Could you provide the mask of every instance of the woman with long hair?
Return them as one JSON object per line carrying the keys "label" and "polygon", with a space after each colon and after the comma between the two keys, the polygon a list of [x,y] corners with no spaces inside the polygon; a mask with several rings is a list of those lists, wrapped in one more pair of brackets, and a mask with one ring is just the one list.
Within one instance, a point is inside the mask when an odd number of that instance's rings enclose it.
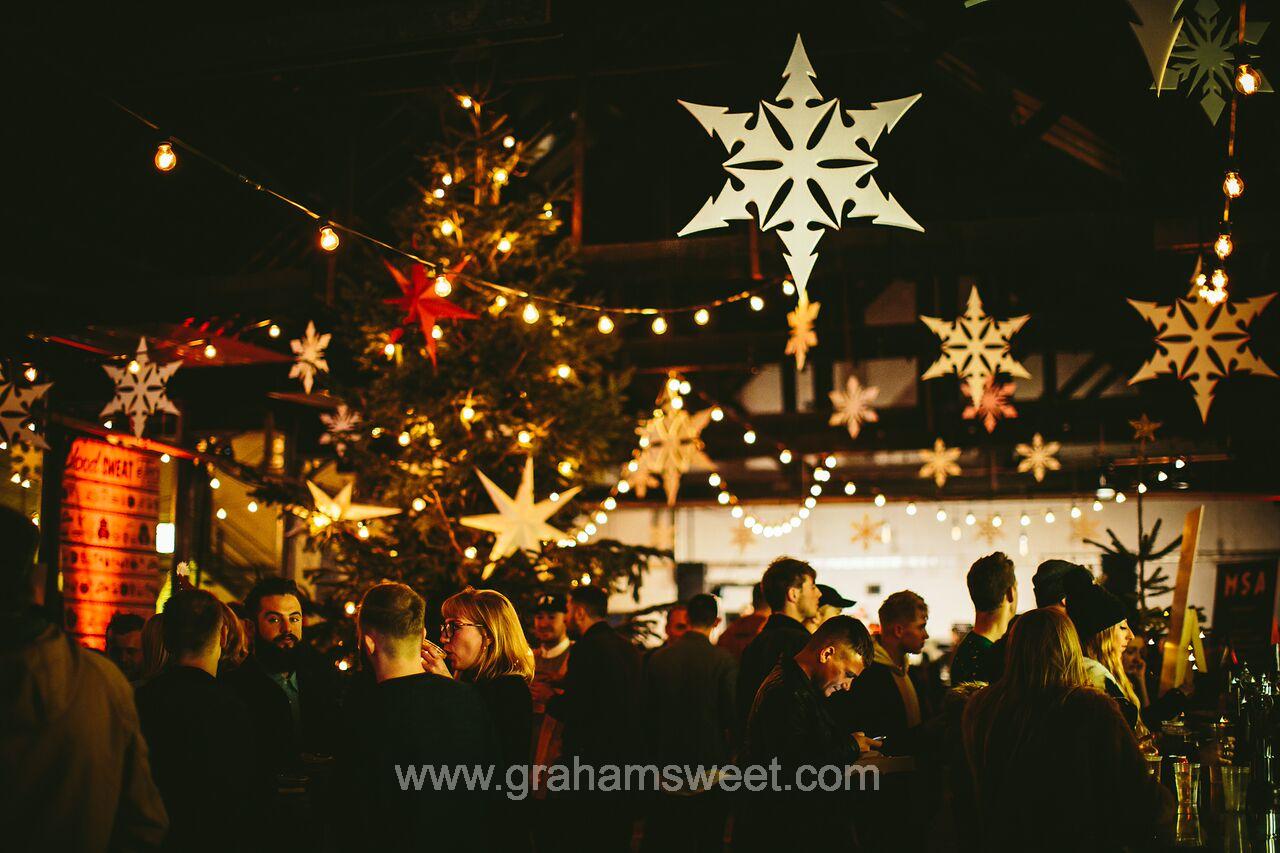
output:
{"label": "woman with long hair", "polygon": [[1141,844],[1167,830],[1172,813],[1172,795],[1148,774],[1147,764],[1131,731],[1112,700],[1092,687],[1072,622],[1063,614],[1047,607],[1023,615],[1012,628],[1005,671],[1000,680],[975,694],[964,711],[962,727],[966,754],[973,777],[980,850],[1110,851],[1126,844]]}
{"label": "woman with long hair", "polygon": [[163,627],[163,613],[158,613],[148,617],[141,633],[142,659],[142,671],[139,684],[145,683],[158,674],[167,664],[169,660],[169,654],[165,648],[162,637]]}
{"label": "woman with long hair", "polygon": [[1089,684],[1115,699],[1123,716],[1141,742],[1151,736],[1140,719],[1141,702],[1125,669],[1122,656],[1133,635],[1126,618],[1126,611],[1121,601],[1101,586],[1082,582],[1068,588],[1066,599],[1067,613],[1074,625],[1083,656]]}

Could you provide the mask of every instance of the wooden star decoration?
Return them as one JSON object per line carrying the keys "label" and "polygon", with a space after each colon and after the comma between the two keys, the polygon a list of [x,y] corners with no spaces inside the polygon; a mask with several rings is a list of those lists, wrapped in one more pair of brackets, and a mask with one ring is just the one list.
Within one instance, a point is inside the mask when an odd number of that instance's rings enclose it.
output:
{"label": "wooden star decoration", "polygon": [[498,512],[461,518],[460,523],[465,526],[494,533],[495,541],[488,558],[491,562],[499,560],[520,550],[537,552],[544,541],[565,539],[566,534],[547,523],[548,519],[565,506],[580,491],[580,487],[574,487],[560,494],[556,502],[549,499],[538,502],[534,500],[533,458],[526,458],[520,485],[514,497],[509,496],[480,471],[476,472]]}
{"label": "wooden star decoration", "polygon": [[984,541],[988,546],[993,545],[1002,537],[1003,525],[998,525],[994,523],[994,516],[988,516],[987,518],[977,520],[974,532],[975,537]]}
{"label": "wooden star decoration", "polygon": [[1009,382],[996,383],[995,377],[988,377],[984,384],[982,397],[978,404],[966,407],[962,413],[963,419],[979,419],[989,434],[994,431],[998,419],[1015,419],[1018,413],[1009,401],[1016,388],[1015,383]]}
{"label": "wooden star decoration", "polygon": [[927,316],[919,317],[931,331],[941,339],[941,356],[922,374],[922,379],[927,380],[954,373],[960,377],[974,406],[981,404],[985,380],[1001,373],[1020,378],[1030,378],[1030,373],[1010,354],[1010,340],[1029,320],[1029,314],[998,321],[985,314],[977,286],[971,289],[965,313],[953,321]]}
{"label": "wooden star decoration", "polygon": [[756,539],[756,535],[748,528],[739,523],[733,524],[731,533],[732,543],[738,550],[740,556],[745,554],[746,549],[755,544]]}
{"label": "wooden star decoration", "polygon": [[375,519],[397,515],[402,511],[398,508],[352,503],[354,481],[348,481],[336,495],[330,495],[313,481],[307,480],[307,486],[313,501],[313,509],[310,517],[312,533],[325,531],[332,525],[348,522],[357,523]]}
{"label": "wooden star decoration", "polygon": [[821,307],[819,302],[810,302],[805,289],[800,288],[796,308],[787,314],[787,320],[790,330],[788,340],[785,347],[785,354],[794,355],[796,362],[796,369],[800,371],[804,370],[808,350],[817,346],[818,340],[814,324]]}
{"label": "wooden star decoration", "polygon": [[1163,426],[1162,422],[1151,421],[1145,412],[1136,420],[1130,420],[1129,422],[1134,431],[1134,440],[1143,443],[1156,441],[1156,431]]}
{"label": "wooden star decoration", "polygon": [[403,334],[404,326],[416,323],[421,327],[426,351],[434,368],[437,364],[437,339],[432,332],[439,319],[450,319],[467,320],[476,319],[477,315],[436,294],[434,281],[428,278],[426,268],[418,264],[414,265],[407,276],[393,265],[384,260],[385,265],[402,292],[402,296],[385,299],[386,303],[398,306],[405,314],[401,327],[392,331],[392,343],[396,343]]}
{"label": "wooden star decoration", "polygon": [[133,358],[127,365],[103,365],[103,369],[113,380],[116,386],[114,399],[102,409],[100,416],[119,411],[128,416],[134,435],[140,437],[149,418],[160,412],[178,415],[179,411],[167,397],[167,382],[181,365],[181,360],[158,365],[149,358],[145,336],[140,341]]}
{"label": "wooden star decoration", "polygon": [[691,415],[684,409],[672,409],[669,399],[654,416],[637,429],[642,441],[643,449],[639,458],[640,469],[661,477],[668,506],[675,506],[682,475],[692,470],[704,470],[714,467],[710,459],[706,456],[700,434],[710,422],[712,410],[707,409]]}
{"label": "wooden star decoration", "polygon": [[882,539],[882,530],[885,522],[878,520],[873,520],[869,515],[864,513],[861,519],[854,519],[851,524],[853,533],[850,541],[854,544],[861,544],[864,551],[868,550],[873,543],[880,543]]}
{"label": "wooden star decoration", "polygon": [[862,423],[870,423],[879,422],[878,413],[872,406],[878,395],[879,387],[863,387],[856,376],[850,375],[847,380],[845,391],[834,390],[828,393],[833,409],[829,419],[829,426],[845,425],[851,438],[857,438],[860,432]]}
{"label": "wooden star decoration", "polygon": [[918,476],[922,478],[932,478],[938,488],[943,488],[949,476],[958,476],[962,473],[957,461],[962,452],[960,448],[947,448],[942,438],[937,438],[932,449],[920,451],[920,457],[924,464],[920,468]]}
{"label": "wooden star decoration", "polygon": [[1188,297],[1177,299],[1172,306],[1134,300],[1127,300],[1155,329],[1156,352],[1140,368],[1129,381],[1131,385],[1169,374],[1191,385],[1202,421],[1206,422],[1219,381],[1235,373],[1247,373],[1277,379],[1277,374],[1250,349],[1248,327],[1275,297],[1276,293],[1235,301],[1228,300],[1215,305],[1197,297],[1198,287],[1193,284]]}
{"label": "wooden star decoration", "polygon": [[44,438],[36,429],[31,410],[32,405],[48,391],[53,383],[44,383],[23,388],[12,382],[5,381],[4,376],[0,372],[0,441],[11,444],[23,441],[37,448],[47,448]]}
{"label": "wooden star decoration", "polygon": [[1031,472],[1037,482],[1043,482],[1045,475],[1047,471],[1057,471],[1061,469],[1061,463],[1056,457],[1062,446],[1059,442],[1044,442],[1041,433],[1035,433],[1030,444],[1020,443],[1014,448],[1017,455],[1023,457],[1017,467],[1017,473],[1024,473]]}

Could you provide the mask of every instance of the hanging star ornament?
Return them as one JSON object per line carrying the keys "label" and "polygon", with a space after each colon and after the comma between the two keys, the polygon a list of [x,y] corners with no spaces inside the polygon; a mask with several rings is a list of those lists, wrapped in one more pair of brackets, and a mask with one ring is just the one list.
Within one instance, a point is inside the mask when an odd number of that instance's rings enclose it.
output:
{"label": "hanging star ornament", "polygon": [[961,475],[961,468],[956,462],[962,452],[960,448],[947,448],[942,439],[937,438],[932,449],[920,451],[920,457],[924,464],[919,471],[919,476],[926,479],[932,478],[938,488],[943,488],[949,476],[957,476]]}
{"label": "hanging star ornament", "polygon": [[353,443],[359,440],[361,436],[360,430],[362,419],[359,413],[351,409],[345,404],[340,404],[334,412],[321,414],[320,419],[325,428],[325,432],[319,437],[319,444],[333,445],[339,457],[345,454],[348,443]]}
{"label": "hanging star ornament", "polygon": [[179,411],[167,397],[167,382],[181,365],[181,360],[158,365],[149,358],[145,336],[140,341],[132,360],[124,366],[112,365],[102,365],[115,384],[115,397],[100,411],[100,417],[118,411],[128,416],[135,436],[141,437],[149,418],[160,412],[178,415]]}
{"label": "hanging star ornament", "polygon": [[864,551],[869,549],[871,545],[882,541],[884,522],[874,520],[868,515],[864,513],[861,519],[856,519],[852,521],[853,534],[850,541],[854,544],[861,544]]}
{"label": "hanging star ornament", "polygon": [[994,520],[996,516],[988,516],[987,518],[978,520],[975,525],[974,534],[976,538],[984,540],[988,546],[993,545],[1001,538],[1003,525],[997,525]]}
{"label": "hanging star ornament", "polygon": [[403,326],[416,322],[421,327],[427,353],[434,367],[437,363],[437,339],[432,332],[439,319],[474,320],[477,315],[462,308],[453,302],[436,294],[434,281],[428,279],[426,268],[421,265],[414,265],[407,276],[393,265],[383,261],[402,292],[402,297],[385,299],[388,304],[399,306],[405,313],[401,328],[394,330],[392,344],[396,343],[403,334]]}
{"label": "hanging star ornament", "polygon": [[[704,451],[701,433],[710,422],[712,410],[707,409],[691,415],[685,409],[672,409],[668,399],[652,418],[646,421],[637,429],[643,449],[638,460],[640,470],[660,477],[669,506],[675,506],[682,476],[692,470],[705,470],[715,467]],[[638,496],[643,497],[641,483],[633,482]]]}
{"label": "hanging star ornament", "polygon": [[1146,413],[1143,413],[1138,420],[1130,420],[1129,423],[1134,430],[1134,440],[1143,443],[1156,441],[1156,432],[1164,423],[1150,420]]}
{"label": "hanging star ornament", "polygon": [[[1199,95],[1201,108],[1212,123],[1217,125],[1232,95],[1236,68],[1243,63],[1251,64],[1256,69],[1261,55],[1257,47],[1270,22],[1253,20],[1247,22],[1242,39],[1239,34],[1237,13],[1229,8],[1224,10],[1216,0],[1196,0],[1193,6],[1186,11],[1167,60],[1167,69],[1157,85],[1164,90],[1184,89],[1188,97]],[[1259,92],[1273,92],[1272,86],[1260,72]],[[1191,6],[1191,0],[1184,0],[1183,6]]]}
{"label": "hanging star ornament", "polygon": [[988,433],[994,432],[997,420],[1017,418],[1017,411],[1009,401],[1016,388],[1015,382],[996,382],[995,377],[988,377],[984,384],[982,398],[977,404],[966,407],[962,414],[963,419],[980,419]]}
{"label": "hanging star ornament", "polygon": [[527,457],[520,485],[514,498],[506,494],[483,473],[477,469],[477,473],[498,512],[461,518],[460,523],[465,526],[494,533],[496,538],[488,559],[495,562],[520,550],[538,551],[543,541],[565,539],[567,534],[546,523],[548,519],[580,491],[580,487],[574,487],[560,494],[559,500],[534,502],[533,460]]}
{"label": "hanging star ornament", "polygon": [[1016,468],[1018,473],[1031,472],[1037,482],[1043,482],[1045,475],[1047,471],[1057,471],[1061,469],[1061,463],[1056,457],[1062,446],[1059,442],[1044,442],[1041,433],[1035,433],[1030,444],[1020,443],[1014,448],[1017,455],[1023,457]]}
{"label": "hanging star ornament", "polygon": [[752,546],[755,542],[757,537],[750,529],[738,523],[732,524],[731,535],[732,543],[737,549],[740,556],[745,554],[746,549]]}
{"label": "hanging star ornament", "polygon": [[397,515],[402,511],[398,508],[352,503],[352,497],[354,482],[349,482],[335,495],[330,495],[313,481],[308,480],[307,485],[313,500],[313,510],[310,518],[312,532],[321,532],[332,525],[347,522],[358,523],[375,519]]}
{"label": "hanging star ornament", "polygon": [[32,418],[31,406],[46,394],[53,383],[44,383],[22,388],[14,382],[6,381],[0,370],[0,441],[13,445],[20,442],[24,442],[36,448],[47,449],[47,445]]}
{"label": "hanging star ornament", "polygon": [[784,83],[773,103],[761,102],[756,112],[734,113],[723,107],[681,102],[710,135],[718,137],[729,156],[722,166],[730,175],[718,195],[710,197],[694,217],[678,232],[680,236],[726,226],[730,221],[756,218],[761,230],[777,230],[785,248],[785,260],[799,291],[804,292],[817,256],[816,247],[826,229],[840,229],[842,219],[872,217],[873,223],[924,231],[891,195],[884,195],[871,174],[878,164],[871,152],[882,134],[891,130],[904,113],[919,99],[919,95],[872,104],[870,109],[842,109],[839,99],[825,100],[814,83],[815,74],[799,35],[782,76]]}
{"label": "hanging star ornament", "polygon": [[809,301],[806,290],[801,287],[795,309],[787,313],[787,320],[790,331],[788,340],[785,347],[785,354],[795,356],[797,372],[804,370],[808,350],[818,345],[818,339],[814,325],[822,303]]}
{"label": "hanging star ornament", "polygon": [[1078,541],[1082,543],[1086,543],[1096,538],[1099,533],[1099,526],[1088,514],[1070,520],[1071,534],[1072,541]]}
{"label": "hanging star ornament", "polygon": [[862,423],[878,422],[878,414],[872,406],[878,395],[879,387],[863,387],[856,376],[849,375],[844,391],[835,390],[828,393],[834,410],[828,421],[830,426],[845,425],[851,438],[857,438],[860,432]]}
{"label": "hanging star ornament", "polygon": [[1191,385],[1202,420],[1206,422],[1219,381],[1233,374],[1246,373],[1277,379],[1277,374],[1250,349],[1248,327],[1275,297],[1275,293],[1243,300],[1224,301],[1216,305],[1197,297],[1197,286],[1193,283],[1188,296],[1167,305],[1128,299],[1137,312],[1154,327],[1156,351],[1129,380],[1130,385],[1168,374]]}
{"label": "hanging star ornament", "polygon": [[325,351],[331,339],[331,334],[317,335],[314,322],[309,321],[304,336],[289,343],[295,356],[295,361],[289,373],[289,378],[299,378],[307,394],[311,393],[317,372],[329,372]]}
{"label": "hanging star ornament", "polygon": [[985,314],[977,286],[971,289],[964,314],[953,321],[925,316],[919,317],[941,341],[942,354],[921,376],[925,381],[954,373],[962,379],[967,393],[974,406],[981,404],[986,380],[998,373],[1020,378],[1030,378],[1030,373],[1010,354],[1010,340],[1029,319],[1029,314],[998,321]]}

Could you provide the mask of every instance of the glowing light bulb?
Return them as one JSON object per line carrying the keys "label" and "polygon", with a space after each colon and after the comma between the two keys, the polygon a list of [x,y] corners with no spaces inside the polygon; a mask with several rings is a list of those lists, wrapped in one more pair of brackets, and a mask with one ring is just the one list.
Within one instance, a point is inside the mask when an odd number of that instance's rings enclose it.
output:
{"label": "glowing light bulb", "polygon": [[546,219],[551,219],[554,215],[554,207],[549,201],[543,205],[542,216]]}
{"label": "glowing light bulb", "polygon": [[744,514],[744,509],[740,506],[734,506],[731,510],[732,517],[740,519]]}
{"label": "glowing light bulb", "polygon": [[817,505],[817,501],[815,497],[810,496],[804,499],[804,506],[809,509],[813,509]]}
{"label": "glowing light bulb", "polygon": [[268,336],[274,339],[280,337],[281,333],[281,329],[279,325],[272,323],[268,328]]}
{"label": "glowing light bulb", "polygon": [[473,99],[467,95],[461,95],[458,99],[460,107],[466,110],[472,109],[474,105]]}
{"label": "glowing light bulb", "polygon": [[173,170],[177,163],[177,156],[170,142],[163,142],[158,145],[154,159],[155,167],[162,172],[168,172]]}
{"label": "glowing light bulb", "polygon": [[621,494],[627,494],[630,490],[630,485],[627,481],[623,480],[617,483],[616,487],[617,491]]}
{"label": "glowing light bulb", "polygon": [[683,398],[678,395],[673,395],[670,399],[670,405],[673,410],[681,410],[683,407]]}
{"label": "glowing light bulb", "polygon": [[28,382],[35,382],[38,377],[38,372],[36,368],[32,366],[28,366],[24,371],[24,376]]}
{"label": "glowing light bulb", "polygon": [[779,454],[779,461],[783,464],[789,464],[792,460],[792,453],[787,449],[783,449]]}
{"label": "glowing light bulb", "polygon": [[721,491],[717,497],[718,502],[722,505],[727,505],[730,501],[730,494],[727,492]]}
{"label": "glowing light bulb", "polygon": [[219,478],[214,477],[209,480],[209,487],[214,490],[220,489],[221,483]]}
{"label": "glowing light bulb", "polygon": [[206,359],[213,359],[217,356],[218,352],[217,348],[213,344],[209,344],[204,347],[203,354]]}
{"label": "glowing light bulb", "polygon": [[992,517],[991,522],[992,527],[998,528],[1003,526],[1003,518],[998,514]]}
{"label": "glowing light bulb", "polygon": [[443,236],[448,237],[454,234],[455,226],[451,219],[445,219],[440,222],[439,227],[440,232]]}
{"label": "glowing light bulb", "polygon": [[1184,458],[1179,457],[1174,463],[1176,469],[1181,469],[1185,467],[1187,463]]}
{"label": "glowing light bulb", "polygon": [[1115,503],[1120,504],[1126,502],[1127,498],[1123,492],[1117,492],[1115,496]]}
{"label": "glowing light bulb", "polygon": [[256,501],[250,500],[246,506],[246,510],[250,513],[257,513],[259,506]]}
{"label": "glowing light bulb", "polygon": [[878,507],[883,507],[887,501],[886,497],[882,494],[877,494],[874,500],[874,504]]}
{"label": "glowing light bulb", "polygon": [[1168,474],[1162,470],[1157,473],[1157,480],[1160,482],[1164,482],[1168,480]]}
{"label": "glowing light bulb", "polygon": [[433,325],[431,331],[431,335],[432,339],[438,341],[443,338],[443,332],[442,328],[438,325]]}
{"label": "glowing light bulb", "polygon": [[722,479],[718,473],[713,472],[708,477],[708,484],[713,487],[717,487],[721,485]]}
{"label": "glowing light bulb", "polygon": [[822,486],[815,483],[810,488],[810,494],[815,497],[821,496],[822,492]]}
{"label": "glowing light bulb", "polygon": [[749,301],[750,306],[752,310],[758,312],[764,309],[765,303],[763,298],[758,295],[753,295]]}
{"label": "glowing light bulb", "polygon": [[1237,171],[1230,171],[1225,174],[1223,185],[1223,191],[1228,197],[1233,199],[1238,198],[1243,194],[1245,186],[1243,179]]}
{"label": "glowing light bulb", "polygon": [[664,317],[658,316],[651,322],[651,328],[654,334],[658,335],[662,335],[666,333],[668,329],[668,324]]}
{"label": "glowing light bulb", "polygon": [[1099,500],[1095,500],[1092,505],[1093,511],[1097,512],[1101,512],[1103,509],[1103,503]]}
{"label": "glowing light bulb", "polygon": [[1234,247],[1231,235],[1227,232],[1223,231],[1217,237],[1214,244],[1214,250],[1216,255],[1221,259],[1227,258],[1232,252]]}
{"label": "glowing light bulb", "polygon": [[820,482],[825,482],[829,480],[831,476],[830,471],[825,468],[818,468],[813,471],[813,478]]}
{"label": "glowing light bulb", "polygon": [[1027,513],[1023,512],[1020,517],[1019,522],[1022,527],[1026,527],[1030,526],[1031,522],[1031,518]]}
{"label": "glowing light bulb", "polygon": [[573,471],[573,463],[569,460],[562,460],[557,467],[558,472],[563,476],[568,477],[572,475]]}
{"label": "glowing light bulb", "polygon": [[1070,517],[1073,519],[1078,519],[1082,517],[1083,512],[1078,506],[1073,504],[1070,510]]}
{"label": "glowing light bulb", "polygon": [[451,173],[446,173],[441,176],[441,181],[442,185],[446,187],[450,186],[453,182],[453,177]]}
{"label": "glowing light bulb", "polygon": [[397,441],[400,446],[405,447],[411,443],[411,437],[410,433],[406,431],[402,431],[397,437]]}
{"label": "glowing light bulb", "polygon": [[427,506],[427,501],[422,497],[415,497],[412,502],[411,505],[414,511],[421,512],[425,510]]}
{"label": "glowing light bulb", "polygon": [[162,463],[167,464],[171,461],[171,456],[167,453],[161,454],[160,460]]}
{"label": "glowing light bulb", "polygon": [[390,359],[396,354],[396,345],[390,342],[384,345],[383,350],[384,356]]}
{"label": "glowing light bulb", "polygon": [[513,247],[511,241],[506,237],[501,237],[496,246],[497,251],[504,254],[509,253]]}
{"label": "glowing light bulb", "polygon": [[857,488],[856,484],[849,482],[844,485],[844,492],[847,496],[851,496],[856,494]]}
{"label": "glowing light bulb", "polygon": [[509,179],[509,174],[506,169],[498,168],[493,171],[492,178],[495,184],[502,185],[506,184]]}
{"label": "glowing light bulb", "polygon": [[517,435],[517,442],[522,446],[526,446],[530,445],[533,439],[531,432],[527,430],[520,430]]}
{"label": "glowing light bulb", "polygon": [[1148,490],[1147,486],[1143,483],[1140,483],[1137,488],[1138,494],[1145,494]]}
{"label": "glowing light bulb", "polygon": [[753,430],[747,430],[743,435],[743,442],[749,445],[756,443],[757,435]]}
{"label": "glowing light bulb", "polygon": [[366,540],[370,538],[370,530],[364,524],[360,524],[357,529],[357,535],[359,539]]}
{"label": "glowing light bulb", "polygon": [[964,521],[967,526],[973,526],[976,522],[976,516],[972,512],[968,512],[964,517]]}
{"label": "glowing light bulb", "polygon": [[781,286],[783,293],[788,296],[794,295],[795,291],[795,284],[789,279],[784,279]]}
{"label": "glowing light bulb", "polygon": [[948,516],[945,510],[940,508],[936,511],[935,517],[938,522],[944,522],[947,520]]}
{"label": "glowing light bulb", "polygon": [[445,191],[443,188],[437,187],[432,192],[433,197],[437,199],[443,199],[445,196]]}
{"label": "glowing light bulb", "polygon": [[615,325],[611,318],[607,315],[601,315],[597,323],[597,329],[602,334],[609,334],[613,332]]}
{"label": "glowing light bulb", "polygon": [[1046,510],[1043,517],[1045,523],[1050,524],[1055,523],[1056,519],[1055,513],[1051,510]]}
{"label": "glowing light bulb", "polygon": [[827,455],[824,460],[824,464],[826,468],[831,469],[835,468],[838,463],[838,461],[834,455]]}
{"label": "glowing light bulb", "polygon": [[319,233],[319,245],[324,251],[331,252],[336,250],[340,243],[340,239],[336,230],[331,225],[325,225],[320,228]]}
{"label": "glowing light bulb", "polygon": [[437,296],[443,298],[447,297],[452,293],[453,289],[451,282],[446,276],[442,275],[436,277],[434,284],[434,291]]}
{"label": "glowing light bulb", "polygon": [[220,520],[225,520],[228,514],[225,508],[219,508],[216,513],[217,518]]}
{"label": "glowing light bulb", "polygon": [[540,317],[540,312],[533,302],[527,303],[522,312],[522,318],[526,323],[531,325],[537,323]]}
{"label": "glowing light bulb", "polygon": [[1211,275],[1210,281],[1214,288],[1219,289],[1225,288],[1229,279],[1227,274],[1223,268],[1216,268]]}
{"label": "glowing light bulb", "polygon": [[475,409],[470,405],[464,405],[460,411],[460,418],[465,422],[469,422],[473,421],[476,415]]}
{"label": "glowing light bulb", "polygon": [[687,395],[691,392],[692,388],[691,383],[686,380],[681,381],[679,390],[681,394]]}
{"label": "glowing light bulb", "polygon": [[351,601],[347,601],[344,605],[344,612],[349,616],[354,616],[357,610],[357,606],[355,602]]}
{"label": "glowing light bulb", "polygon": [[1261,76],[1258,71],[1246,63],[1239,66],[1237,70],[1235,84],[1237,91],[1246,96],[1251,95],[1259,91],[1261,84]]}
{"label": "glowing light bulb", "polygon": [[127,367],[129,373],[135,375],[139,373],[141,369],[141,364],[136,360],[130,360]]}
{"label": "glowing light bulb", "polygon": [[678,377],[672,376],[674,377],[669,378],[666,384],[667,391],[673,394],[679,392],[681,382]]}
{"label": "glowing light bulb", "polygon": [[910,516],[915,516],[918,511],[916,504],[913,502],[908,502],[906,509],[906,513]]}
{"label": "glowing light bulb", "polygon": [[711,419],[716,422],[723,421],[725,415],[723,409],[716,405],[711,412]]}
{"label": "glowing light bulb", "polygon": [[502,146],[507,149],[510,149],[514,147],[516,143],[514,136],[510,135],[505,135],[502,141]]}
{"label": "glowing light bulb", "polygon": [[962,532],[961,528],[957,525],[953,525],[951,532],[951,539],[954,541],[959,541],[962,537]]}
{"label": "glowing light bulb", "polygon": [[604,500],[603,505],[605,509],[611,511],[617,508],[617,502],[615,498],[610,496]]}
{"label": "glowing light bulb", "polygon": [[567,364],[561,363],[555,367],[555,375],[562,380],[566,380],[570,378],[573,372],[571,367]]}

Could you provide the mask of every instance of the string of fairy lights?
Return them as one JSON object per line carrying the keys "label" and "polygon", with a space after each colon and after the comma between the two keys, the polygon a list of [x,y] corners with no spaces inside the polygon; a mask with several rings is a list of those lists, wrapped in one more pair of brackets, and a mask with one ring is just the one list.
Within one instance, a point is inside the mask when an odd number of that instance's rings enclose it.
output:
{"label": "string of fairy lights", "polygon": [[[1242,197],[1245,190],[1245,182],[1236,163],[1236,156],[1239,102],[1261,91],[1263,83],[1261,74],[1249,62],[1240,62],[1236,68],[1231,98],[1227,138],[1226,169],[1221,185],[1223,196],[1223,209],[1218,233],[1212,244],[1216,261],[1211,272],[1197,271],[1195,281],[1198,297],[1215,306],[1229,298],[1228,287],[1227,259],[1237,247],[1232,232],[1231,207],[1233,201]],[[1237,34],[1237,51],[1243,56],[1246,27],[1246,3],[1240,2]]]}

